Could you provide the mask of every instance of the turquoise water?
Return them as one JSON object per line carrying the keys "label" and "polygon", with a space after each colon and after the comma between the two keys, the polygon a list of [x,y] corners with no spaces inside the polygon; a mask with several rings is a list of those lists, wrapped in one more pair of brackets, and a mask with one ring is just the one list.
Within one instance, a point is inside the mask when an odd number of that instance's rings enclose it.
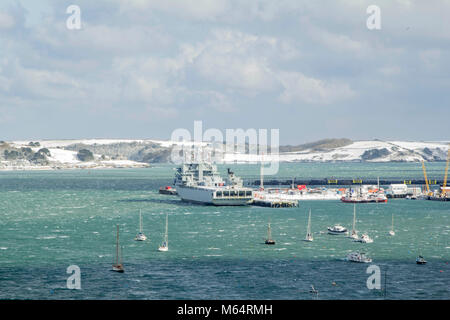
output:
{"label": "turquoise water", "polygon": [[[173,178],[172,165],[163,165],[146,169],[86,170],[77,171],[5,172],[0,173],[0,299],[312,299],[308,289],[312,283],[319,291],[319,297],[325,299],[372,299],[383,298],[381,291],[366,289],[367,265],[350,263],[343,260],[347,253],[356,250],[365,251],[381,269],[383,278],[386,271],[387,299],[448,299],[450,283],[449,257],[450,203],[425,201],[391,200],[386,204],[361,204],[357,206],[357,229],[361,232],[367,231],[374,240],[373,244],[359,244],[343,237],[326,235],[326,227],[338,223],[351,228],[353,206],[335,201],[303,201],[298,208],[276,209],[253,207],[214,207],[185,204],[176,197],[157,194],[159,186],[171,184]],[[343,164],[281,164],[279,176],[314,177],[421,177],[421,164],[379,164],[349,163]],[[113,258],[116,224],[120,225],[126,272],[118,275],[110,271]],[[77,264],[81,270],[81,290],[66,289],[66,267]],[[169,214],[169,252],[161,253],[156,250],[163,237],[165,213]],[[238,175],[250,178],[258,175],[258,166],[236,165],[232,167]],[[150,240],[143,242],[132,241],[138,230],[139,209],[143,214],[144,231]],[[311,208],[314,243],[301,242],[306,232],[307,212]],[[426,165],[430,176],[440,177],[444,169],[443,162]],[[264,246],[263,241],[270,218],[273,237],[277,242],[276,246]],[[430,263],[423,266],[415,265],[415,259],[420,251]],[[388,237],[392,213],[395,219],[396,236]],[[226,166],[219,169],[225,173]]]}

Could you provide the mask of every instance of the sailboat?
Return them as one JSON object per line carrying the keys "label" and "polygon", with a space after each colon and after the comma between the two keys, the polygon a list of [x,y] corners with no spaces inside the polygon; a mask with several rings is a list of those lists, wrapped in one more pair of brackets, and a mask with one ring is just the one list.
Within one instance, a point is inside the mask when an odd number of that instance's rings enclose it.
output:
{"label": "sailboat", "polygon": [[395,235],[394,226],[394,216],[392,213],[392,224],[390,232],[389,230],[389,235],[393,236]]}
{"label": "sailboat", "polygon": [[360,237],[358,237],[356,229],[356,204],[354,204],[354,210],[353,225],[351,234],[349,237],[355,240],[352,240],[356,242],[367,243],[371,243],[373,242],[373,238],[372,240],[367,233],[362,234]]}
{"label": "sailboat", "polygon": [[275,240],[272,239],[271,232],[270,220],[269,219],[268,228],[267,235],[267,239],[265,240],[265,244],[269,245],[273,245],[275,244]]}
{"label": "sailboat", "polygon": [[112,270],[113,271],[122,273],[124,272],[124,268],[122,262],[122,256],[121,251],[119,245],[119,225],[117,225],[116,245],[116,256],[115,263],[113,263]]}
{"label": "sailboat", "polygon": [[164,240],[162,244],[158,249],[159,251],[163,252],[168,251],[168,214],[166,214],[166,220],[165,233]]}
{"label": "sailboat", "polygon": [[356,239],[354,240],[358,239],[358,235],[356,229],[356,204],[354,204],[354,208],[353,221],[352,230],[350,235],[349,238]]}
{"label": "sailboat", "polygon": [[136,236],[134,240],[139,241],[144,241],[148,238],[143,234],[142,219],[142,215],[140,210],[140,219],[139,228],[139,232]]}
{"label": "sailboat", "polygon": [[308,224],[307,229],[307,233],[305,239],[302,240],[304,241],[311,242],[313,241],[313,237],[311,231],[311,208],[309,211]]}

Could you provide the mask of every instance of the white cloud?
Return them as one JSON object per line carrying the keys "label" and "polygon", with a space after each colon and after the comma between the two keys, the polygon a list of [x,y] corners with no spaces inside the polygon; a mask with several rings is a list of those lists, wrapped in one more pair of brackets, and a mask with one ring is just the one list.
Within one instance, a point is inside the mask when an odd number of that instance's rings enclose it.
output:
{"label": "white cloud", "polygon": [[311,103],[326,104],[353,96],[354,92],[350,89],[348,84],[338,84],[305,76],[301,72],[287,71],[278,67],[281,61],[300,57],[298,51],[286,41],[271,37],[248,34],[232,30],[216,30],[212,32],[213,38],[191,47],[186,44],[183,51],[186,56],[186,60],[193,64],[196,70],[202,77],[219,85],[226,91],[227,89],[236,90],[241,94],[252,96],[262,94],[282,92],[279,100],[285,103],[304,102]]}
{"label": "white cloud", "polygon": [[[449,22],[443,18],[450,2],[430,0],[435,6],[413,0],[379,1],[382,12],[382,31],[369,33],[365,25],[367,1],[341,0],[326,5],[317,1],[282,0],[275,2],[271,0],[242,1],[238,0],[114,1],[79,1],[82,11],[82,30],[70,31],[65,28],[65,15],[58,0],[49,0],[50,6],[45,15],[36,14],[26,2],[0,14],[1,51],[0,70],[0,108],[14,119],[29,114],[26,110],[40,108],[69,117],[75,115],[73,104],[79,106],[79,113],[98,116],[91,118],[91,123],[100,122],[107,129],[107,118],[140,120],[151,116],[165,128],[177,121],[187,121],[198,114],[208,121],[217,121],[218,126],[231,119],[231,115],[217,113],[238,110],[248,116],[253,108],[261,108],[261,118],[268,122],[289,118],[293,112],[320,113],[319,107],[306,109],[305,105],[331,105],[346,101],[341,107],[356,110],[363,101],[380,105],[381,111],[401,110],[403,104],[409,107],[426,100],[430,104],[448,102],[448,93],[437,91],[449,87],[445,72],[448,68],[449,51],[444,40],[450,36]],[[387,93],[391,96],[385,101],[377,101]],[[45,124],[45,115],[36,113]],[[285,105],[299,106],[295,111]],[[275,106],[279,107],[276,116],[272,111]],[[331,112],[321,116],[332,118]]]}
{"label": "white cloud", "polygon": [[304,102],[314,104],[329,104],[336,101],[350,98],[355,96],[355,92],[350,88],[348,84],[342,83],[329,82],[318,79],[306,77],[305,75],[297,72],[282,72],[279,76],[279,78],[284,87],[284,91],[279,98],[283,103]]}
{"label": "white cloud", "polygon": [[362,41],[352,39],[349,35],[334,33],[321,29],[315,28],[311,28],[310,33],[310,37],[316,41],[320,42],[329,49],[336,51],[346,51],[353,54],[359,55],[367,50],[367,45]]}
{"label": "white cloud", "polygon": [[4,12],[0,11],[0,30],[3,29],[9,29],[15,26],[15,21],[14,17]]}
{"label": "white cloud", "polygon": [[160,1],[134,0],[126,0],[120,2],[123,10],[128,10],[130,6],[141,10],[143,9],[158,10],[166,13],[195,19],[206,20],[214,20],[228,11],[229,5],[229,1],[223,0],[182,0]]}
{"label": "white cloud", "polygon": [[401,72],[401,68],[398,66],[386,66],[379,68],[378,71],[381,74],[385,76],[396,76],[400,74]]}
{"label": "white cloud", "polygon": [[426,49],[428,50],[423,50],[419,52],[419,57],[425,68],[425,69],[430,70],[434,70],[440,65],[441,61],[441,58],[440,60],[442,54],[441,50],[437,49]]}

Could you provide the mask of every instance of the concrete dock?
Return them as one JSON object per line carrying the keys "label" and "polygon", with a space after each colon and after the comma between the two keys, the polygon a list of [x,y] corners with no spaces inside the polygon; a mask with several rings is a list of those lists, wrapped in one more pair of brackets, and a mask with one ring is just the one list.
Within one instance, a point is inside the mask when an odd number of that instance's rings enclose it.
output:
{"label": "concrete dock", "polygon": [[257,206],[275,208],[288,208],[297,207],[298,205],[298,201],[283,200],[273,199],[257,199],[253,200],[252,205]]}

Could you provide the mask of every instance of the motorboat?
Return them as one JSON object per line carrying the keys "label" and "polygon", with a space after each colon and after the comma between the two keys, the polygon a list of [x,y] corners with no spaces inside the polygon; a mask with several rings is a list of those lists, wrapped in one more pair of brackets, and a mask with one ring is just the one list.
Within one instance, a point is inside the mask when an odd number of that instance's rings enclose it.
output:
{"label": "motorboat", "polygon": [[372,262],[372,259],[366,256],[365,253],[356,252],[352,252],[347,255],[347,260],[352,262],[363,263],[368,263]]}
{"label": "motorboat", "polygon": [[344,227],[340,225],[336,225],[332,227],[328,227],[328,233],[334,235],[346,234],[347,233],[347,229]]}
{"label": "motorboat", "polygon": [[427,262],[424,258],[423,256],[419,255],[416,259],[416,263],[419,264],[426,264]]}

